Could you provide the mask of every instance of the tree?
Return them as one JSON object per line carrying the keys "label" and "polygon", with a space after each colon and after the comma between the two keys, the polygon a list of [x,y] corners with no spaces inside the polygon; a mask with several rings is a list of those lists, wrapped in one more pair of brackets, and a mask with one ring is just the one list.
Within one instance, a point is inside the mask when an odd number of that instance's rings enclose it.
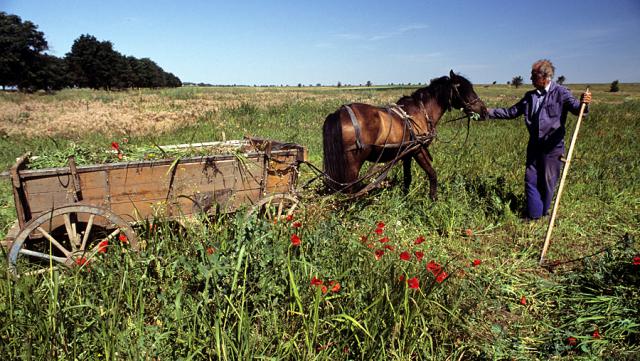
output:
{"label": "tree", "polygon": [[517,88],[523,84],[523,78],[521,76],[517,76],[512,78],[511,84],[516,88]]}
{"label": "tree", "polygon": [[341,87],[342,85],[343,84],[339,81],[338,80],[337,87]]}
{"label": "tree", "polygon": [[27,87],[29,74],[37,71],[37,66],[41,64],[41,57],[44,51],[48,49],[48,45],[42,32],[37,30],[37,26],[29,21],[22,22],[21,18],[15,15],[11,15],[4,12],[0,12],[0,85],[4,86],[16,86],[20,89]]}
{"label": "tree", "polygon": [[610,92],[618,92],[619,90],[619,81],[617,80],[615,80],[611,83],[610,88]]}
{"label": "tree", "polygon": [[557,78],[557,83],[561,85],[565,82],[566,79],[564,75],[562,75]]}
{"label": "tree", "polygon": [[366,84],[367,87],[371,87],[372,86],[372,82],[371,81],[367,81]]}

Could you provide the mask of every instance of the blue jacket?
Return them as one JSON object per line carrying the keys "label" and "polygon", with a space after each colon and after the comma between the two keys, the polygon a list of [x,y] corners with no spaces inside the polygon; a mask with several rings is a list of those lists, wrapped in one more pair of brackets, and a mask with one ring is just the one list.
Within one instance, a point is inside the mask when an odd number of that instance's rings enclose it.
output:
{"label": "blue jacket", "polygon": [[[527,92],[521,100],[510,108],[497,108],[488,110],[488,117],[498,119],[512,119],[524,114],[524,119],[530,135],[529,142],[529,148],[551,148],[563,141],[566,131],[565,126],[568,111],[578,116],[580,108],[580,103],[567,88],[552,81],[549,90],[546,95],[540,109],[536,115],[533,112],[534,103],[538,96],[535,89]],[[585,113],[589,112],[587,107]]]}

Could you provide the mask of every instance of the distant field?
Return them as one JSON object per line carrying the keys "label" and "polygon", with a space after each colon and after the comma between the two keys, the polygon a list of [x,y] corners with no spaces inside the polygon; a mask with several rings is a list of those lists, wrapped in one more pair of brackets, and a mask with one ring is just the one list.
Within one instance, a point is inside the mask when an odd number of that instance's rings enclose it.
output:
{"label": "distant field", "polygon": [[[149,246],[139,255],[109,251],[89,272],[75,270],[12,281],[0,271],[0,358],[71,359],[263,359],[373,360],[598,359],[635,360],[640,352],[640,270],[633,259],[640,256],[640,148],[638,122],[640,111],[640,84],[620,84],[620,92],[609,93],[609,84],[592,84],[593,101],[589,116],[583,121],[548,258],[562,263],[552,272],[539,268],[537,263],[548,221],[528,223],[522,220],[524,206],[523,183],[527,132],[522,120],[471,122],[468,134],[466,121],[443,123],[462,114],[458,111],[449,112],[438,127],[438,137],[431,148],[440,185],[438,202],[429,201],[424,173],[414,164],[412,189],[407,197],[395,186],[346,205],[312,192],[302,192],[304,208],[294,216],[302,227],[242,217],[204,218],[182,228],[155,219],[158,229],[142,226],[137,230]],[[53,95],[0,93],[0,166],[4,171],[23,153],[50,154],[72,146],[97,151],[109,150],[113,141],[142,145],[189,143],[256,136],[306,145],[312,164],[322,167],[322,122],[343,103],[358,102],[384,105],[412,92],[416,87],[186,88],[119,92],[65,90]],[[513,105],[531,86],[476,85],[476,91],[489,107]],[[0,239],[16,219],[9,180],[0,179]],[[427,267],[430,260],[447,270],[449,277],[441,284]],[[295,231],[303,241],[299,247],[291,245],[290,237]],[[313,277],[323,280],[328,292],[311,284]],[[570,84],[577,97],[586,84]],[[301,179],[310,179],[314,174],[303,166]],[[400,183],[400,172],[392,173],[390,184]],[[379,222],[386,224],[380,237],[374,232]],[[414,277],[420,282],[417,289],[405,281]],[[1,252],[0,269],[6,269],[6,257]],[[403,250],[409,252],[410,261],[401,260]],[[569,135],[577,118],[570,115]],[[379,243],[381,236],[389,236],[390,242]]]}

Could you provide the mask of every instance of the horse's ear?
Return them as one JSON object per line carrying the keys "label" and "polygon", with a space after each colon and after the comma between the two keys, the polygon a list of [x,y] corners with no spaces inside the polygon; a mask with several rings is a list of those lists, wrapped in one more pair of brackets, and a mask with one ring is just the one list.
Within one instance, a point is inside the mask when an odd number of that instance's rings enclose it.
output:
{"label": "horse's ear", "polygon": [[456,75],[454,74],[453,70],[450,70],[450,74],[449,75],[451,79],[454,79]]}

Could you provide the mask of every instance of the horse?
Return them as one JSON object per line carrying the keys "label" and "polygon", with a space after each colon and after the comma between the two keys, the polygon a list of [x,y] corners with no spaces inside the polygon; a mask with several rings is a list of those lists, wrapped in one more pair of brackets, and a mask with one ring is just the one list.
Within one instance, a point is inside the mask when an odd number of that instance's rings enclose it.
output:
{"label": "horse", "polygon": [[[416,90],[409,96],[403,96],[393,106],[381,107],[358,103],[344,105],[326,117],[323,127],[323,166],[325,174],[325,185],[329,193],[338,192],[357,195],[366,193],[384,178],[391,167],[402,159],[404,179],[403,190],[408,193],[411,182],[411,160],[415,159],[422,169],[426,172],[429,182],[429,195],[432,200],[437,200],[437,176],[432,164],[433,159],[427,147],[435,137],[438,122],[445,112],[453,108],[460,109],[469,117],[476,113],[485,118],[487,114],[486,106],[473,89],[473,85],[465,77],[455,74],[452,69],[448,76],[433,79],[428,86]],[[365,161],[376,163],[388,163],[380,169],[372,168],[365,176],[359,178],[360,171]],[[365,187],[360,184],[367,178],[378,176],[375,180]]]}

